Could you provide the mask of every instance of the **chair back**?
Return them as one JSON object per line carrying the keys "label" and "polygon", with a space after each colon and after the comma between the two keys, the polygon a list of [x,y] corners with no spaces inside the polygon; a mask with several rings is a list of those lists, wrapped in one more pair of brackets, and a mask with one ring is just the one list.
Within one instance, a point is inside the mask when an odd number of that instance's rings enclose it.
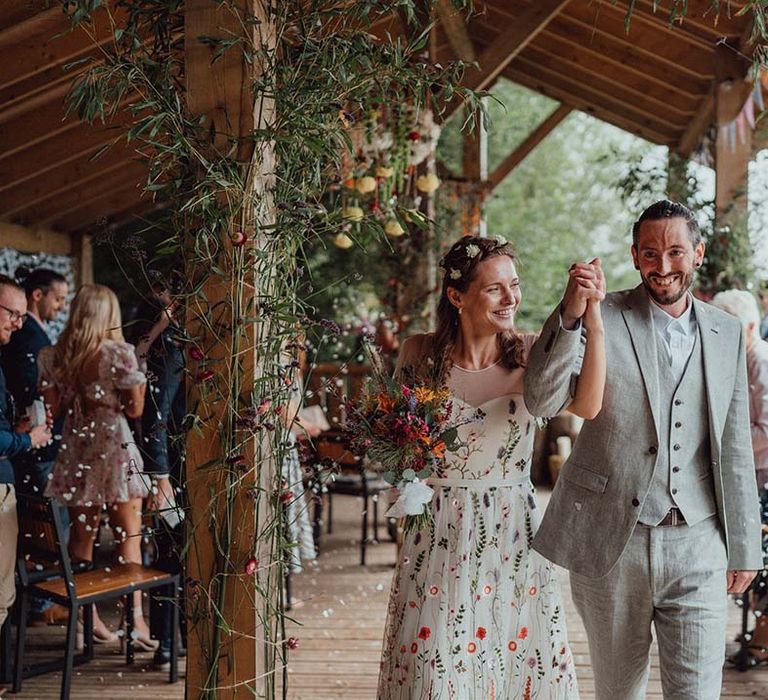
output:
{"label": "chair back", "polygon": [[364,385],[371,373],[371,365],[363,364],[329,363],[321,363],[311,369],[306,379],[305,405],[320,405],[323,409],[332,428],[345,427],[347,416],[345,405],[347,401],[356,401],[360,396]]}
{"label": "chair back", "polygon": [[69,581],[73,579],[70,557],[65,543],[64,530],[59,511],[53,499],[19,493],[17,503],[18,525],[19,529],[17,553],[17,571],[23,585],[62,577]]}

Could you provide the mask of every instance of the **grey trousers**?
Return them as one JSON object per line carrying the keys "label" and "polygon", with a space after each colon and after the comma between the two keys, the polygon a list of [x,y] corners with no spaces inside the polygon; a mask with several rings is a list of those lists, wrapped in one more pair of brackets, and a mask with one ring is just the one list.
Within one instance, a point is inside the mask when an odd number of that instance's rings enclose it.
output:
{"label": "grey trousers", "polygon": [[725,543],[717,516],[692,526],[650,527],[638,524],[616,566],[606,576],[596,579],[570,573],[573,600],[586,628],[595,682],[597,700],[640,700],[644,699],[650,665],[651,627],[653,623],[659,647],[663,695],[666,700],[717,700],[720,696],[725,649],[727,610],[726,576],[727,560]]}

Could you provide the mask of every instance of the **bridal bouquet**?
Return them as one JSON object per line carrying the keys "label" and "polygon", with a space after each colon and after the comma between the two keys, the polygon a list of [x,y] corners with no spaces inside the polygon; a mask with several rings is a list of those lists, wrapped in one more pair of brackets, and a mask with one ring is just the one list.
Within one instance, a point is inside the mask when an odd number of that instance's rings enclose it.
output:
{"label": "bridal bouquet", "polygon": [[374,374],[364,389],[359,401],[351,404],[347,428],[350,434],[353,448],[360,454],[366,454],[371,461],[378,463],[383,471],[383,478],[399,490],[399,497],[385,515],[389,517],[408,517],[406,528],[424,526],[431,516],[431,510],[424,508],[431,500],[434,491],[424,482],[429,476],[440,473],[448,453],[457,451],[462,445],[458,437],[458,427],[477,418],[476,411],[469,418],[456,409],[446,388],[438,388],[423,380],[414,379],[406,384],[391,378],[374,364]]}

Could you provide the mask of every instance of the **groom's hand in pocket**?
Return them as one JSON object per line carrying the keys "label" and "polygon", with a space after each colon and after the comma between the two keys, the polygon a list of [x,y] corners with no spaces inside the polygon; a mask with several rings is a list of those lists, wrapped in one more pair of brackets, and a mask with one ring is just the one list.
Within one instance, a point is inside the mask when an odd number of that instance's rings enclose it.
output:
{"label": "groom's hand in pocket", "polygon": [[727,592],[733,594],[740,594],[745,592],[751,584],[757,573],[757,571],[751,571],[729,570],[727,573]]}

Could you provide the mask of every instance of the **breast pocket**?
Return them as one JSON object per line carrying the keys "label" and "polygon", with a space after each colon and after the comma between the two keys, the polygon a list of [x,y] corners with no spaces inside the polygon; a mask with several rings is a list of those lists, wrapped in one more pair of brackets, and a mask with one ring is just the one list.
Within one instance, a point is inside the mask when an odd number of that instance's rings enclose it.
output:
{"label": "breast pocket", "polygon": [[564,466],[561,476],[568,482],[597,493],[602,493],[606,490],[608,481],[607,477],[592,470],[574,463],[569,463]]}

